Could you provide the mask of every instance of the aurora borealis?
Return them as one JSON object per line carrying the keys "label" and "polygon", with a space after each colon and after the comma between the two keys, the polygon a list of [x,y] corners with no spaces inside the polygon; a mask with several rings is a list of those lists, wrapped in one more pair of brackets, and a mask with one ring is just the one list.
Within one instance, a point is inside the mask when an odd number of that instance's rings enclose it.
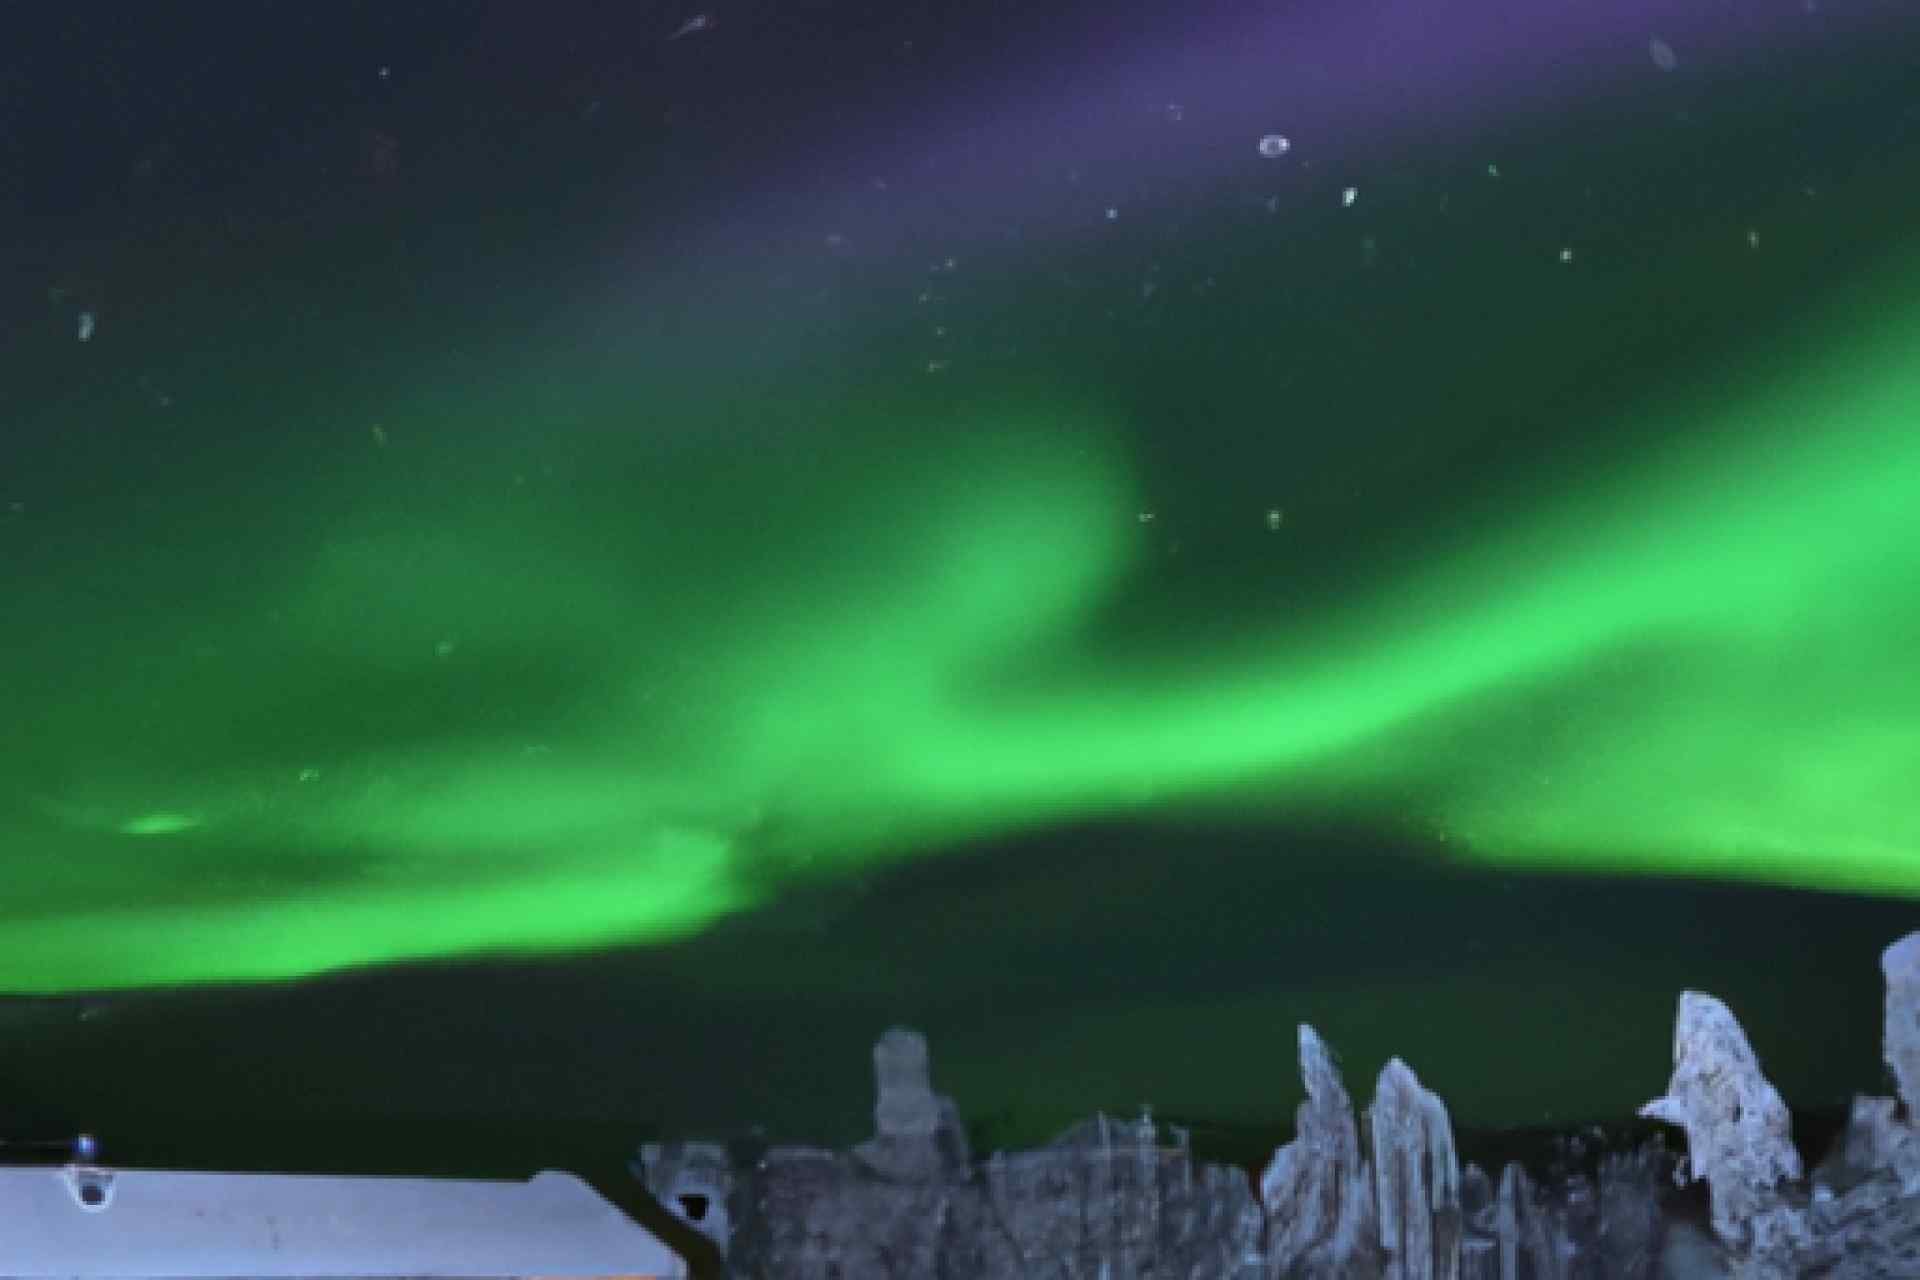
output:
{"label": "aurora borealis", "polygon": [[[862,1079],[870,1026],[914,1019],[968,1102],[1069,1116],[1094,1091],[1251,1113],[1272,1103],[1301,1018],[1366,1062],[1400,1052],[1465,1115],[1495,1124],[1639,1103],[1638,1062],[1660,1074],[1673,989],[1691,983],[1739,1006],[1789,1090],[1866,1088],[1878,1032],[1865,982],[1887,923],[1919,896],[1920,636],[1920,243],[1913,238],[1910,17],[1890,3],[1769,2],[1733,20],[1658,1],[1584,14],[1288,4],[891,13],[848,25],[781,6],[730,7],[697,34],[666,42],[690,15],[609,9],[563,23],[511,6],[439,6],[432,22],[355,9],[302,35],[153,17],[124,39],[75,18],[57,32],[96,97],[61,96],[54,55],[0,59],[57,126],[18,134],[36,176],[13,191],[0,538],[8,734],[0,738],[0,996],[114,993],[47,1039],[39,1081],[92,1070],[66,1047],[147,1053],[213,1096],[326,1076],[349,1108],[408,1093],[399,1062],[422,1062],[421,1105],[575,1110],[746,1125]],[[1507,1037],[1537,1045],[1525,1089],[1471,1066]],[[1866,1050],[1829,1072],[1851,1018]],[[65,1006],[21,1001],[22,1027]]]}
{"label": "aurora borealis", "polygon": [[[15,925],[9,985],[30,990],[294,976],[346,965],[497,949],[577,948],[676,936],[757,901],[802,867],[811,875],[1006,829],[1159,804],[1367,803],[1379,793],[1429,797],[1397,819],[1459,858],[1627,871],[1710,874],[1905,895],[1920,884],[1915,817],[1900,787],[1919,711],[1905,653],[1916,622],[1915,379],[1901,353],[1915,327],[1898,277],[1801,363],[1750,375],[1715,410],[1672,423],[1671,444],[1410,568],[1332,614],[1253,628],[1226,652],[1168,650],[1134,666],[1103,653],[1098,613],[1132,571],[1141,502],[1115,434],[1062,400],[949,436],[971,441],[893,463],[815,464],[804,491],[714,512],[694,554],[651,525],[683,479],[635,491],[622,554],[596,567],[549,551],[526,526],[475,517],[333,537],[269,605],[294,644],[390,668],[387,678],[431,691],[447,669],[632,635],[640,652],[600,673],[554,738],[474,732],[401,753],[325,751],[143,783],[145,794],[45,796],[35,838],[57,845],[89,826],[103,883],[139,883],[150,865],[184,878],[174,902],[114,896],[82,877],[74,898]],[[800,460],[777,447],[690,482],[703,493],[779,494]],[[262,858],[261,890],[193,885],[194,869],[229,848]],[[222,736],[219,693],[177,712],[189,742]],[[1284,536],[1246,512],[1247,540]]]}

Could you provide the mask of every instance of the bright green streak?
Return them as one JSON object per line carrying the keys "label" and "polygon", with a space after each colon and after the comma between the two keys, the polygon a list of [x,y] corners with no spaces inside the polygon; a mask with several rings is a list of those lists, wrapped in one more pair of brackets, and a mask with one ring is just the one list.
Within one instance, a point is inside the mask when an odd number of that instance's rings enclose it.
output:
{"label": "bright green streak", "polygon": [[170,835],[189,831],[201,825],[201,821],[196,815],[163,811],[156,811],[139,815],[121,824],[118,829],[124,835]]}
{"label": "bright green streak", "polygon": [[[1487,860],[1755,879],[1920,896],[1920,512],[1920,314],[1887,298],[1860,312],[1891,318],[1676,416],[1667,449],[1473,536],[1459,536],[1333,616],[1277,619],[1232,652],[1166,653],[1149,671],[1104,657],[1100,611],[1135,569],[1137,498],[1112,434],[1061,405],[1035,401],[1025,418],[980,425],[963,451],[876,422],[895,454],[864,450],[784,504],[793,457],[775,452],[710,488],[698,529],[686,530],[677,480],[637,493],[618,539],[638,561],[493,514],[368,523],[295,572],[269,611],[328,653],[428,686],[457,664],[534,656],[594,666],[594,687],[550,741],[488,729],[431,746],[361,747],[316,763],[254,762],[115,795],[46,797],[46,824],[8,837],[87,860],[88,875],[0,925],[0,988],[30,991],[300,975],[351,964],[479,951],[561,949],[675,937],[758,901],[794,867],[819,875],[939,840],[1159,801],[1229,806],[1352,803]],[[230,718],[300,671],[297,661],[182,707],[170,741],[219,742]],[[1248,512],[1249,538],[1285,540]]]}

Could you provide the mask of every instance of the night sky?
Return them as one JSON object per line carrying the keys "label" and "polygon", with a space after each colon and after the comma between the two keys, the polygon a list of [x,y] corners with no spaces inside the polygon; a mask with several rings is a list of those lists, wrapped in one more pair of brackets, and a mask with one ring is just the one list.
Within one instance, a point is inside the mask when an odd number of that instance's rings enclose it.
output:
{"label": "night sky", "polygon": [[1800,0],[1539,7],[1504,0],[1010,5],[1006,4],[215,4],[32,13],[0,50],[0,871],[0,1135],[100,1134],[109,1160],[174,1166],[517,1173],[684,1135],[846,1144],[870,1132],[872,1040],[890,1024],[917,1026],[982,1143],[1034,1143],[1097,1107],[1286,1132],[1301,1020],[1341,1052],[1355,1094],[1398,1053],[1473,1131],[1619,1120],[1665,1088],[1675,997],[1690,986],[1726,999],[1789,1100],[1815,1110],[1881,1090],[1879,950],[1920,923],[1920,372],[1920,33],[1902,4]]}

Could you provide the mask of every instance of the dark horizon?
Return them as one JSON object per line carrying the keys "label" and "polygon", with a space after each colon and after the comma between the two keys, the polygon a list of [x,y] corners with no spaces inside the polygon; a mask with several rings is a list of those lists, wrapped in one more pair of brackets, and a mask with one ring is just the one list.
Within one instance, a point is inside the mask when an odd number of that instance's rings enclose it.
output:
{"label": "dark horizon", "polygon": [[[1556,1136],[1602,1124],[1611,1131],[1650,1131],[1633,1113],[1663,1088],[1679,991],[1704,990],[1729,1004],[1806,1133],[1824,1142],[1855,1093],[1883,1093],[1878,955],[1911,917],[1902,904],[1739,886],[1478,874],[1367,846],[1356,831],[1339,832],[1340,859],[1286,868],[1257,854],[1271,828],[1207,832],[1148,823],[1054,834],[1045,866],[1123,857],[1126,874],[1072,915],[1037,916],[1020,904],[1045,890],[1031,836],[877,874],[854,898],[823,886],[679,944],[586,956],[391,965],[301,982],[73,997],[94,1014],[20,1035],[5,1073],[12,1133],[43,1137],[90,1131],[115,1159],[204,1167],[500,1176],[562,1158],[611,1160],[647,1141],[690,1139],[847,1147],[871,1135],[872,1041],[892,1024],[929,1035],[935,1088],[954,1097],[977,1140],[1003,1150],[1037,1146],[1096,1110],[1192,1125],[1199,1155],[1246,1165],[1252,1147],[1284,1141],[1302,1096],[1292,1040],[1298,1022],[1311,1022],[1340,1058],[1349,1091],[1363,1107],[1386,1057],[1399,1056],[1448,1104],[1464,1152],[1520,1150],[1537,1162]],[[929,904],[969,902],[972,918],[887,939],[887,921],[926,921]],[[1142,1033],[1121,1061],[1097,1012],[1118,1002]],[[1139,1015],[1198,993],[1219,1010],[1169,1025]],[[1050,1028],[1067,1043],[1004,1049],[993,1028]],[[1506,933],[1461,941],[1455,922],[1493,912]],[[1399,994],[1406,949],[1431,955],[1422,984]],[[1586,985],[1553,993],[1520,975],[1586,972]],[[1395,940],[1393,951],[1369,946],[1340,923],[1361,920]],[[1267,917],[1267,901],[1284,893],[1307,915]],[[1758,950],[1795,959],[1786,974],[1752,964]],[[835,992],[831,1005],[795,1004],[790,991]],[[1213,887],[1231,876],[1242,894],[1225,905]],[[876,975],[869,990],[845,985],[859,971]],[[1508,986],[1506,1007],[1483,993]]]}

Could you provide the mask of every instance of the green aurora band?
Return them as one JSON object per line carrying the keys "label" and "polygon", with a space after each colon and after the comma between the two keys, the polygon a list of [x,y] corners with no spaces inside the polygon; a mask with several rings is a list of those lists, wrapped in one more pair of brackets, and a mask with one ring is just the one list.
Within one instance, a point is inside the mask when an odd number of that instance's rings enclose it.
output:
{"label": "green aurora band", "polygon": [[[542,736],[487,728],[420,743],[97,780],[47,796],[24,835],[65,871],[4,917],[0,989],[34,992],[295,977],[358,964],[490,952],[541,952],[671,940],[768,899],[792,875],[831,877],[974,835],[1162,804],[1229,814],[1343,804],[1404,816],[1409,836],[1464,859],[1533,867],[1732,877],[1812,888],[1920,896],[1920,473],[1920,315],[1891,292],[1796,367],[1749,372],[1707,409],[1677,408],[1666,446],[1501,524],[1451,541],[1334,614],[1284,620],[1226,650],[1128,660],[1100,652],[1099,613],[1137,567],[1139,500],[1114,433],[1075,407],[1045,402],[956,451],[915,446],[880,480],[871,454],[819,467],[802,498],[741,499],[691,534],[666,498],[626,520],[637,566],[495,514],[367,523],[295,573],[271,612],[318,651],[384,666],[395,686],[527,653],[593,667],[592,687]],[[175,739],[213,743],[271,676],[239,671],[234,691],[183,707]],[[705,495],[779,493],[793,459],[774,449],[713,479]]]}

